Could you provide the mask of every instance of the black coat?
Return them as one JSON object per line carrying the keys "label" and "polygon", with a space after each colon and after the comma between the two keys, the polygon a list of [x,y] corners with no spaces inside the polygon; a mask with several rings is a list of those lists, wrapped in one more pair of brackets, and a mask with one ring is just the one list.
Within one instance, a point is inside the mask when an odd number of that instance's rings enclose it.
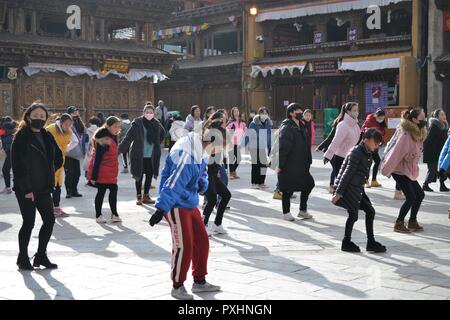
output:
{"label": "black coat", "polygon": [[[130,171],[134,179],[138,180],[141,178],[143,171],[144,138],[145,140],[144,131],[143,117],[139,117],[132,122],[131,126],[122,142],[119,144],[119,152],[124,153],[130,150]],[[161,124],[157,119],[153,119],[158,125],[158,133],[159,137],[155,137],[155,140],[160,142],[153,145],[152,163],[154,175],[157,177],[159,175],[159,171],[161,154],[161,144],[165,136],[165,131]]]}
{"label": "black coat", "polygon": [[44,129],[41,130],[42,137],[45,145],[45,150],[28,125],[16,134],[12,144],[11,153],[12,168],[14,177],[14,186],[13,190],[17,193],[27,194],[31,192],[38,194],[50,193],[54,190],[55,182],[55,171],[62,167],[63,163],[63,155],[52,135]]}
{"label": "black coat", "polygon": [[364,192],[364,185],[369,177],[370,169],[372,162],[372,154],[365,146],[364,142],[361,142],[360,144],[354,147],[346,157],[336,178],[335,183],[336,192],[335,193],[342,196],[341,200],[336,204],[353,212],[358,212],[360,203]]}
{"label": "black coat", "polygon": [[424,142],[423,155],[423,162],[432,164],[435,163],[437,164],[439,159],[440,153],[446,141],[448,136],[447,131],[448,133],[448,126],[443,125],[438,119],[432,118],[430,120],[430,125],[428,135]]}
{"label": "black coat", "polygon": [[293,120],[285,119],[280,127],[279,144],[279,165],[280,171],[278,175],[279,188],[281,192],[311,191],[314,188],[315,184],[314,180],[309,171],[312,161],[311,150],[309,144],[309,137],[304,126],[303,125],[297,126]]}

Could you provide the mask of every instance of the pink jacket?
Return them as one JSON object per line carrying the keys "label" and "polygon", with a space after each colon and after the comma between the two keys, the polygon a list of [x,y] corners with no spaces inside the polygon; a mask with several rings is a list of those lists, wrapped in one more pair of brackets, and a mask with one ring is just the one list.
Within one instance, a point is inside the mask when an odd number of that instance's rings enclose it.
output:
{"label": "pink jacket", "polygon": [[360,136],[361,132],[357,120],[353,118],[346,113],[343,120],[337,126],[335,136],[325,154],[324,157],[331,160],[335,154],[340,157],[345,158],[349,151],[358,143]]}
{"label": "pink jacket", "polygon": [[240,120],[230,120],[229,125],[228,123],[227,129],[234,130],[234,131],[232,139],[232,144],[235,145],[240,145],[242,138],[247,130],[247,127],[244,121]]}
{"label": "pink jacket", "polygon": [[381,173],[385,176],[390,176],[394,173],[406,176],[412,181],[416,181],[419,175],[419,162],[423,149],[423,142],[426,136],[426,128],[421,130],[416,125],[411,122],[403,119],[400,127],[402,131],[395,145],[386,155],[381,165]]}

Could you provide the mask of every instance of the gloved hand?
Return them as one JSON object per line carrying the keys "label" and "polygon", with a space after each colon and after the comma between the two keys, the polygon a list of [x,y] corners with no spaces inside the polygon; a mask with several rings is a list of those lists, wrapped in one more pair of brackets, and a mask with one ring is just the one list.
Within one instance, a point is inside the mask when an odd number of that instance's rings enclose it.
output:
{"label": "gloved hand", "polygon": [[156,211],[151,217],[149,221],[150,226],[152,226],[152,227],[156,224],[157,224],[163,219],[164,213],[162,210],[158,209]]}
{"label": "gloved hand", "polygon": [[326,165],[330,160],[324,157],[323,160],[324,165]]}

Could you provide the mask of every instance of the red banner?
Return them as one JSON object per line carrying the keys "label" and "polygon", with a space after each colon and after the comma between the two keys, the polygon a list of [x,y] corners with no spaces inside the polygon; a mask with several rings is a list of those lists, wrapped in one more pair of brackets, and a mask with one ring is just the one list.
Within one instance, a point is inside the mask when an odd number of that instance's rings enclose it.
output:
{"label": "red banner", "polygon": [[443,14],[443,28],[444,32],[449,32],[450,30],[450,11],[444,11]]}

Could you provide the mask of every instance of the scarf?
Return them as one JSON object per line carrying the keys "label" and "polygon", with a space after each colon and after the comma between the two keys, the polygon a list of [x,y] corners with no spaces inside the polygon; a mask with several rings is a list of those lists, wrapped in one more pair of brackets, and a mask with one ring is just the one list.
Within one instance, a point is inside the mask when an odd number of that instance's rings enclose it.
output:
{"label": "scarf", "polygon": [[147,130],[147,134],[146,138],[148,143],[151,144],[155,145],[159,144],[159,138],[160,134],[159,125],[157,121],[158,120],[153,119],[149,121],[144,116],[143,119],[143,124],[146,130]]}

